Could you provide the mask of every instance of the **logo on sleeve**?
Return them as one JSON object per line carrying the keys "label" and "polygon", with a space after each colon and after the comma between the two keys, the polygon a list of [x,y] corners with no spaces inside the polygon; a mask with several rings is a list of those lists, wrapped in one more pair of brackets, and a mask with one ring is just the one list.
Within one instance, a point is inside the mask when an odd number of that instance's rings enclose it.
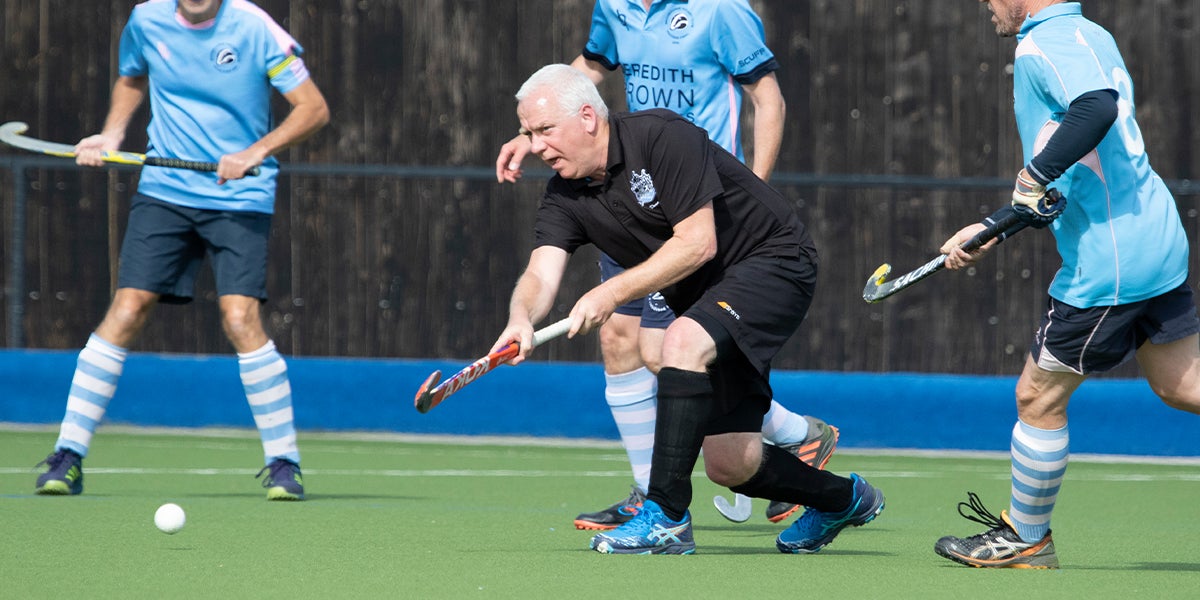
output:
{"label": "logo on sleeve", "polygon": [[217,70],[224,72],[230,72],[236,69],[238,65],[239,56],[235,48],[229,44],[225,43],[221,43],[214,47],[210,56]]}
{"label": "logo on sleeve", "polygon": [[660,205],[656,198],[657,194],[652,178],[644,168],[637,172],[633,172],[630,178],[631,190],[637,200],[642,207],[647,210],[653,210]]}

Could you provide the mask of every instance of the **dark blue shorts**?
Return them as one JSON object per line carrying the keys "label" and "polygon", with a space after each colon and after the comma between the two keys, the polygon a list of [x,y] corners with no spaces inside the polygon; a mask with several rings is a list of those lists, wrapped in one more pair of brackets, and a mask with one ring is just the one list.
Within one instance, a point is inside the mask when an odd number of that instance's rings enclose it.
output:
{"label": "dark blue shorts", "polygon": [[1200,332],[1200,324],[1191,288],[1185,283],[1171,291],[1147,300],[1123,305],[1086,308],[1077,308],[1052,298],[1030,350],[1033,359],[1039,367],[1048,371],[1073,373],[1084,375],[1108,371],[1124,363],[1146,342],[1161,344],[1174,342]]}
{"label": "dark blue shorts", "polygon": [[193,298],[196,278],[205,255],[210,257],[218,295],[241,295],[265,300],[268,240],[270,233],[271,215],[257,212],[201,210],[168,203],[137,193],[133,198],[120,258],[118,287],[144,290],[160,294],[162,303],[186,304]]}
{"label": "dark blue shorts", "polygon": [[[641,328],[665,329],[675,320],[676,316],[667,305],[664,299],[660,293],[656,292],[643,298],[636,299],[618,307],[615,312],[622,315],[641,317]],[[605,253],[601,253],[599,264],[601,272],[601,281],[605,281],[623,272],[625,269],[619,265]]]}

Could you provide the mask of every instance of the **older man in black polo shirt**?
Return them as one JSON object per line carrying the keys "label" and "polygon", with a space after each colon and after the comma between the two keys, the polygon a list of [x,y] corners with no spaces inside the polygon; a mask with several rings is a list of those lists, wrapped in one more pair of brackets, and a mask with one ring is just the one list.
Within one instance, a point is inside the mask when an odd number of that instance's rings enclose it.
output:
{"label": "older man in black polo shirt", "polygon": [[509,321],[495,348],[517,340],[523,348],[514,365],[524,359],[531,345],[534,323],[548,315],[572,251],[591,242],[628,270],[585,293],[571,310],[571,336],[596,329],[623,303],[659,290],[679,317],[667,330],[664,344],[651,475],[647,499],[637,517],[618,528],[592,537],[591,548],[604,553],[692,553],[695,547],[688,508],[692,498],[691,474],[702,447],[709,479],[744,495],[801,504],[808,508],[775,542],[782,552],[811,554],[830,542],[844,527],[866,524],[883,510],[884,495],[857,475],[846,478],[813,468],[784,450],[762,443],[761,423],[772,397],[768,379],[771,359],[804,319],[816,282],[817,253],[803,224],[785,199],[683,117],[663,109],[611,115],[591,80],[568,65],[549,65],[531,76],[516,94],[522,131],[531,138],[531,150],[555,171],[537,214],[535,248],[512,296]]}

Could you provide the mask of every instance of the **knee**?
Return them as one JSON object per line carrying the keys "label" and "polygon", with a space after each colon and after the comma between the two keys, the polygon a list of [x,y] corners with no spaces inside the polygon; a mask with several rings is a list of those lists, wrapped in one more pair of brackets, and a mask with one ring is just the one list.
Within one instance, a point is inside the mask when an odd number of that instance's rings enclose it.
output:
{"label": "knee", "polygon": [[118,295],[114,300],[105,318],[108,323],[117,327],[124,331],[130,331],[138,329],[150,311],[152,303],[145,301],[140,297],[127,295]]}
{"label": "knee", "polygon": [[1173,388],[1175,389],[1154,389],[1154,392],[1161,398],[1164,403],[1172,408],[1196,414],[1200,414],[1200,397],[1195,389]]}
{"label": "knee", "polygon": [[627,321],[631,320],[614,316],[600,328],[599,334],[602,356],[609,373],[622,373],[634,370],[642,366],[641,358],[638,343],[638,325],[636,320],[632,320],[632,327]]}
{"label": "knee", "polygon": [[239,304],[222,308],[222,326],[226,334],[235,344],[239,340],[257,335],[262,329],[258,313],[258,307]]}
{"label": "knee", "polygon": [[730,488],[738,486],[749,480],[754,474],[754,470],[748,465],[738,460],[728,460],[728,457],[715,456],[705,453],[704,461],[706,475],[713,482],[723,487]]}

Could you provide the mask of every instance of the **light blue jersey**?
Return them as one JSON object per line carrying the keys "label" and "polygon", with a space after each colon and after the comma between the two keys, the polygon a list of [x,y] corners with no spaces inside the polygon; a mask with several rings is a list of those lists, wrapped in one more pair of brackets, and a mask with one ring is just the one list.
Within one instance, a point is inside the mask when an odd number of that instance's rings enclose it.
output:
{"label": "light blue jersey", "polygon": [[1125,304],[1147,299],[1174,289],[1186,280],[1189,247],[1174,200],[1161,178],[1151,169],[1135,115],[1132,81],[1114,41],[1107,31],[1083,17],[1079,3],[1064,3],[1048,7],[1023,22],[1016,51],[1014,83],[1016,117],[1026,164],[1044,147],[1073,100],[1090,91],[1113,90],[1118,94],[1119,116],[1100,144],[1053,183],[1069,200],[1064,214],[1051,225],[1063,263],[1048,291],[1053,298],[1080,308]]}
{"label": "light blue jersey", "polygon": [[765,74],[777,68],[773,54],[766,46],[762,22],[745,0],[709,0],[698,2],[675,0],[656,0],[647,12],[640,0],[598,0],[594,7],[591,29],[583,55],[611,69],[621,66],[624,76],[628,108],[632,111],[654,108],[665,108],[680,114],[707,131],[710,138],[744,161],[739,127],[743,83],[752,83]]}
{"label": "light blue jersey", "polygon": [[[260,8],[245,0],[224,0],[214,21],[196,26],[176,15],[176,0],[150,0],[136,6],[120,38],[119,75],[131,77],[149,76],[150,118],[147,155],[200,161],[215,162],[223,155],[242,151],[267,134],[273,126],[270,108],[270,87],[286,94],[308,79],[308,72],[299,56],[304,49]],[[143,167],[137,191],[160,200],[193,208],[273,213],[278,162],[272,157],[264,160],[260,175],[227,182],[218,187],[216,174],[158,167]]]}

